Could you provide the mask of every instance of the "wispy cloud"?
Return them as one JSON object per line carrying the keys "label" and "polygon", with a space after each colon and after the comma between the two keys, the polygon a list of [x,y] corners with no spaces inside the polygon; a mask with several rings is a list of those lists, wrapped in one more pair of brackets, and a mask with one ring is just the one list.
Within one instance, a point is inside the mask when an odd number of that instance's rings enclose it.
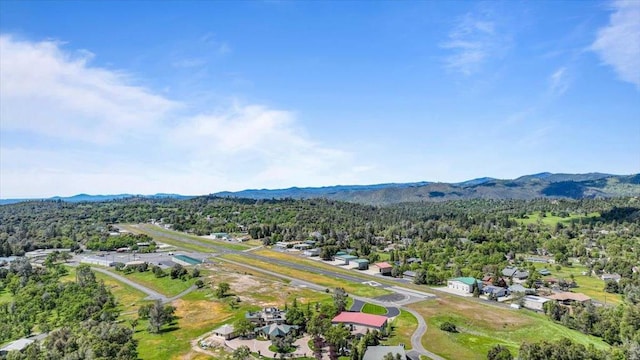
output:
{"label": "wispy cloud", "polygon": [[445,59],[445,64],[447,68],[464,74],[469,75],[479,70],[482,64],[486,62],[490,57],[498,55],[502,53],[507,45],[505,34],[499,34],[496,28],[497,24],[493,20],[481,18],[476,15],[468,13],[459,20],[448,35],[448,39],[439,46],[452,52]]}
{"label": "wispy cloud", "polygon": [[226,55],[232,51],[231,46],[226,42],[218,39],[214,33],[209,32],[200,37],[200,42],[207,46],[212,48],[220,55]]}
{"label": "wispy cloud", "polygon": [[599,55],[603,62],[612,67],[621,80],[634,84],[640,88],[640,1],[634,0],[616,1],[612,3],[613,11],[609,19],[609,24],[598,31],[597,36],[590,49],[594,51]]}
{"label": "wispy cloud", "polygon": [[207,193],[219,190],[267,186],[318,185],[337,182],[352,183],[359,171],[350,152],[324,145],[308,136],[294,112],[238,101],[227,104],[217,104],[207,109],[193,109],[194,104],[173,100],[149,88],[135,84],[130,75],[93,66],[87,54],[65,51],[60,43],[50,41],[31,42],[4,35],[0,37],[0,107],[2,143],[0,149],[2,172],[0,180],[1,197],[70,194],[87,191],[100,192],[158,192]]}
{"label": "wispy cloud", "polygon": [[555,71],[549,78],[549,90],[552,95],[556,96],[560,96],[564,94],[568,90],[569,86],[569,79],[567,74],[568,72],[566,67],[561,67]]}

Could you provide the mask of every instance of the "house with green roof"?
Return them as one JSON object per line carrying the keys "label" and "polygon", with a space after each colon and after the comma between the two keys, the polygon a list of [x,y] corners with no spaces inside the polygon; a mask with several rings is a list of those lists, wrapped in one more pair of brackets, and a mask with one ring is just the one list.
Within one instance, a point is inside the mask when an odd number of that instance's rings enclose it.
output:
{"label": "house with green roof", "polygon": [[448,288],[461,293],[473,293],[473,284],[476,283],[479,290],[482,290],[482,286],[483,284],[481,280],[476,279],[472,277],[456,277],[458,278],[449,279],[447,283]]}

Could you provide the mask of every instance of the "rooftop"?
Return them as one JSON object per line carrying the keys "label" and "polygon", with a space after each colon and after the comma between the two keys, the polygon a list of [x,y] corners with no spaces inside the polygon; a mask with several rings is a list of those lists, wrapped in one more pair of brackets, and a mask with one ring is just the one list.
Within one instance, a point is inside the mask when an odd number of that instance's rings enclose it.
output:
{"label": "rooftop", "polygon": [[569,300],[581,302],[587,301],[592,299],[590,297],[584,294],[580,293],[567,292],[564,292],[560,293],[554,294],[548,297],[550,299],[562,301],[565,301]]}
{"label": "rooftop", "polygon": [[530,296],[525,296],[524,299],[529,301],[541,303],[545,303],[545,302],[549,301],[549,299],[537,296],[528,295]]}
{"label": "rooftop", "polygon": [[454,278],[450,280],[457,281],[458,281],[470,286],[473,285],[474,282],[478,283],[482,281],[476,279],[472,277],[457,277],[459,278]]}
{"label": "rooftop", "polygon": [[346,255],[347,254],[343,255],[336,255],[335,258],[338,258],[348,260],[353,260],[357,259],[357,256],[350,255]]}
{"label": "rooftop", "polygon": [[234,326],[229,324],[226,324],[214,330],[214,332],[219,334],[226,335],[232,334],[234,331]]}
{"label": "rooftop", "polygon": [[199,264],[203,263],[201,262],[203,261],[184,255],[175,255],[174,258],[188,263],[192,265]]}
{"label": "rooftop", "polygon": [[376,263],[375,266],[381,269],[388,268],[393,268],[393,266],[387,262],[379,262],[381,263]]}
{"label": "rooftop", "polygon": [[368,346],[363,357],[363,360],[379,360],[384,358],[386,354],[391,353],[395,356],[396,354],[400,354],[402,359],[406,359],[406,355],[405,350],[403,346]]}
{"label": "rooftop", "polygon": [[357,312],[342,312],[333,318],[332,323],[349,323],[362,325],[371,327],[375,327],[380,328],[386,323],[387,319],[385,316],[369,314]]}
{"label": "rooftop", "polygon": [[355,259],[353,260],[350,261],[357,264],[365,263],[369,263],[369,260],[365,259]]}

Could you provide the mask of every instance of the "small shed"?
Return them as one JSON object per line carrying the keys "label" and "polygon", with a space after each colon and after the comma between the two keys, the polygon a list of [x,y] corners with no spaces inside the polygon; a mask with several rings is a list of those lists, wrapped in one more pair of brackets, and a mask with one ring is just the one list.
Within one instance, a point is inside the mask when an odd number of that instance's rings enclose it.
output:
{"label": "small shed", "polygon": [[352,263],[357,264],[357,269],[360,270],[367,270],[369,267],[369,260],[365,259],[354,259],[356,260],[351,260]]}
{"label": "small shed", "polygon": [[379,270],[380,273],[384,275],[386,275],[391,274],[393,267],[392,265],[387,262],[379,262],[381,263],[376,263],[375,265]]}

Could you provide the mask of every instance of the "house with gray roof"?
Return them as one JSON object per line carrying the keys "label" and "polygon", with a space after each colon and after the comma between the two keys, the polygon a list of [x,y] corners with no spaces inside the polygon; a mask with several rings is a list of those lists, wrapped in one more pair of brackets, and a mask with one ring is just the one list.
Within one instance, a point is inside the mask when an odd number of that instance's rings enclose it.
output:
{"label": "house with gray roof", "polygon": [[493,295],[497,298],[506,296],[509,294],[507,289],[498,286],[488,285],[489,286],[485,286],[482,290],[485,295],[489,296]]}
{"label": "house with gray roof", "polygon": [[506,267],[506,268],[502,270],[502,275],[511,278],[515,280],[524,280],[528,278],[530,272],[521,270],[516,267]]}
{"label": "house with gray roof", "polygon": [[399,345],[400,346],[368,346],[363,357],[363,360],[382,360],[387,354],[391,353],[394,357],[394,358],[398,355],[400,355],[400,359],[405,360],[407,359],[406,353],[404,347]]}

